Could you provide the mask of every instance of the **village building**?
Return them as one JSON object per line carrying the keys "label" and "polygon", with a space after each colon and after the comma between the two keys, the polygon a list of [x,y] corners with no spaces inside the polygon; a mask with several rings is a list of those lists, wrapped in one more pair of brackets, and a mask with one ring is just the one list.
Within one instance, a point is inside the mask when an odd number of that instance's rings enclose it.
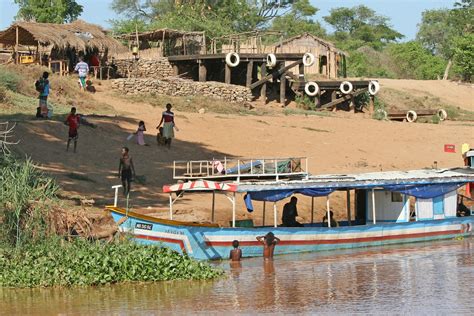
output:
{"label": "village building", "polygon": [[78,61],[78,56],[83,56],[86,61],[90,60],[92,56],[97,56],[98,65],[91,65],[99,70],[104,67],[110,56],[119,53],[126,52],[127,48],[115,39],[109,36],[106,31],[99,26],[81,21],[81,19],[68,24],[62,24],[27,22],[16,22],[7,29],[0,33],[0,44],[4,47],[3,52],[10,52],[11,61],[18,64],[40,64],[48,67],[53,71],[62,74],[68,73]]}
{"label": "village building", "polygon": [[306,74],[317,75],[330,79],[346,77],[346,61],[347,53],[344,52],[336,48],[334,44],[328,41],[324,40],[309,33],[304,33],[275,44],[267,52],[276,54],[293,53],[311,53],[316,57],[315,62],[312,66],[306,67],[305,72]]}

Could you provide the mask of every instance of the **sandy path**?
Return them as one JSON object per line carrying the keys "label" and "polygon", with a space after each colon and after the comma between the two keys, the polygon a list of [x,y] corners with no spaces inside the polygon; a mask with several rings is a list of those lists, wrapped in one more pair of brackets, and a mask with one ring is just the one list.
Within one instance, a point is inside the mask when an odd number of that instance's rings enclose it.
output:
{"label": "sandy path", "polygon": [[[132,202],[132,208],[163,216],[167,215],[167,197],[161,193],[162,185],[172,182],[172,161],[177,160],[192,160],[228,157],[287,157],[304,156],[310,158],[309,171],[314,174],[404,169],[405,170],[430,167],[436,160],[440,168],[462,165],[460,154],[444,153],[443,144],[455,144],[458,151],[461,144],[467,142],[474,144],[474,123],[448,122],[439,125],[429,124],[413,124],[372,120],[363,114],[338,113],[332,117],[308,116],[252,116],[187,113],[176,112],[176,123],[180,129],[170,151],[155,144],[156,126],[163,110],[144,103],[132,103],[119,98],[110,92],[99,92],[93,97],[100,102],[110,104],[117,112],[117,117],[92,119],[100,126],[96,129],[81,126],[78,154],[65,153],[65,136],[68,128],[58,122],[35,121],[20,123],[17,132],[22,141],[18,148],[21,152],[28,153],[48,171],[55,175],[68,194],[92,196],[99,205],[111,204],[113,195],[110,186],[119,183],[116,175],[120,148],[125,145],[130,147],[138,175],[146,176],[146,183],[142,185],[135,184]],[[175,205],[177,219],[209,220],[210,196],[186,196]],[[146,139],[152,146],[139,146],[126,139],[129,133],[135,131],[139,120],[144,120],[147,126]],[[218,195],[216,203],[218,223],[227,224],[231,217],[230,204],[224,196]],[[261,203],[257,204],[254,214],[247,214],[240,197],[237,204],[239,218],[253,218],[257,224],[261,223],[262,217]],[[335,193],[331,198],[337,217],[342,218],[345,207],[344,197]],[[302,196],[299,203],[300,214],[306,222],[310,220],[310,199]],[[324,210],[324,198],[316,199],[315,219],[321,220]],[[272,213],[267,208],[266,223],[273,222]],[[84,178],[78,180],[77,174]],[[282,202],[277,206],[282,209]]]}

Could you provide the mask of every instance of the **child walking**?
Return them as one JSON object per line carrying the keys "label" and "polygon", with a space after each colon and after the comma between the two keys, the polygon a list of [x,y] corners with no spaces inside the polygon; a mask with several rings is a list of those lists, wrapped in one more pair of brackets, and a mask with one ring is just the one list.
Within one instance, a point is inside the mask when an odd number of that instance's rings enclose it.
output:
{"label": "child walking", "polygon": [[131,188],[131,182],[132,180],[135,176],[135,170],[134,165],[132,159],[129,154],[129,148],[125,147],[123,147],[121,152],[122,154],[120,159],[118,177],[121,178],[123,188],[123,192],[126,197],[129,193]]}
{"label": "child walking", "polygon": [[144,133],[146,130],[145,124],[144,121],[140,121],[139,124],[138,128],[136,132],[137,138],[137,144],[139,145],[143,145],[147,146],[144,139]]}
{"label": "child walking", "polygon": [[71,140],[75,141],[74,142],[74,153],[76,153],[78,136],[79,120],[79,115],[76,114],[76,108],[72,106],[70,114],[68,115],[66,119],[65,124],[69,126],[68,138],[67,145],[67,151],[69,151],[69,148]]}

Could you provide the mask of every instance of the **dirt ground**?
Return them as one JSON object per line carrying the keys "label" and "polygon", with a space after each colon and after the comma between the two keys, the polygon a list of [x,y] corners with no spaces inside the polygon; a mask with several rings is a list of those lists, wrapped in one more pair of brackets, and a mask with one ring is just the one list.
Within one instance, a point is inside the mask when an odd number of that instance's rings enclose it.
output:
{"label": "dirt ground", "polygon": [[383,89],[392,89],[400,91],[415,97],[433,97],[439,99],[440,107],[444,104],[452,105],[470,111],[474,111],[474,84],[461,83],[449,81],[416,80],[415,80],[378,79],[382,88],[381,92],[383,93]]}
{"label": "dirt ground", "polygon": [[[305,115],[284,115],[275,107],[275,114],[267,116],[206,113],[202,114],[176,111],[176,124],[179,128],[171,149],[157,146],[155,140],[156,130],[163,108],[155,107],[145,103],[132,102],[120,97],[104,83],[93,97],[98,104],[104,104],[113,108],[116,116],[89,117],[98,127],[94,129],[86,126],[80,128],[77,154],[66,152],[67,127],[60,122],[28,120],[19,122],[15,134],[21,141],[15,150],[29,155],[60,182],[66,196],[94,198],[97,208],[114,202],[111,186],[120,183],[117,172],[121,146],[128,146],[134,161],[137,173],[145,181],[140,184],[134,183],[130,204],[133,210],[165,217],[168,213],[168,196],[161,193],[163,184],[172,183],[172,165],[174,160],[196,160],[229,157],[309,157],[309,171],[313,174],[366,172],[371,171],[406,170],[430,167],[436,162],[439,168],[459,166],[463,163],[460,154],[461,144],[467,142],[474,146],[474,123],[445,121],[441,124],[414,124],[374,120],[368,114],[339,112],[327,116]],[[429,93],[468,110],[474,110],[474,89],[470,86],[439,82],[381,80],[382,86],[401,89],[410,89],[417,93]],[[175,214],[174,219],[208,221],[210,217],[211,195],[186,195],[174,205]],[[223,195],[216,195],[216,212],[218,224],[227,225],[231,218],[231,205]],[[262,223],[262,203],[254,203],[256,209],[251,215],[247,212],[240,196],[237,201],[238,219],[252,218],[257,225]],[[136,130],[139,120],[144,120],[146,125],[146,140],[151,146],[139,146],[133,140],[127,141],[127,136]],[[331,194],[331,204],[338,219],[345,219],[345,195]],[[311,221],[310,198],[301,196],[298,204],[301,221]],[[317,222],[324,216],[325,198],[316,198],[314,218]],[[456,153],[444,153],[444,144],[456,144]],[[268,204],[265,220],[267,224],[273,222],[273,212]],[[118,204],[123,207],[126,201],[121,197]],[[284,201],[277,205],[281,215]],[[455,85],[453,89],[447,89],[444,84]],[[91,114],[78,108],[79,113]]]}

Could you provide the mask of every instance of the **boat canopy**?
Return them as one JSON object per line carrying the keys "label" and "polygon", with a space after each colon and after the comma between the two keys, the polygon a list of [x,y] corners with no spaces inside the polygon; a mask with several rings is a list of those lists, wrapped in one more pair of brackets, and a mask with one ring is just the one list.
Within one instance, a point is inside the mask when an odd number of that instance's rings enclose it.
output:
{"label": "boat canopy", "polygon": [[[449,183],[447,184],[437,184],[415,185],[393,185],[356,187],[356,189],[369,189],[376,188],[400,193],[416,197],[425,199],[437,197],[456,190],[465,183]],[[342,190],[338,187],[331,187],[327,188],[315,188],[293,189],[278,189],[272,190],[247,192],[246,201],[251,200],[276,202],[286,198],[294,194],[301,194],[306,196],[315,197],[326,196],[337,190]],[[347,187],[344,189],[354,189],[353,187]]]}
{"label": "boat canopy", "polygon": [[218,182],[206,180],[198,180],[192,181],[182,183],[178,183],[173,185],[163,185],[163,192],[167,193],[185,191],[225,191],[234,192],[238,189],[236,184],[222,182]]}
{"label": "boat canopy", "polygon": [[379,172],[349,175],[334,175],[312,176],[307,180],[291,181],[239,183],[237,191],[247,193],[246,200],[270,201],[275,202],[286,198],[294,194],[300,194],[313,197],[326,196],[337,190],[366,189],[379,189],[396,192],[424,199],[437,197],[457,189],[467,183],[474,182],[474,170],[466,168],[457,168],[459,169],[427,170],[418,170],[402,172]]}

